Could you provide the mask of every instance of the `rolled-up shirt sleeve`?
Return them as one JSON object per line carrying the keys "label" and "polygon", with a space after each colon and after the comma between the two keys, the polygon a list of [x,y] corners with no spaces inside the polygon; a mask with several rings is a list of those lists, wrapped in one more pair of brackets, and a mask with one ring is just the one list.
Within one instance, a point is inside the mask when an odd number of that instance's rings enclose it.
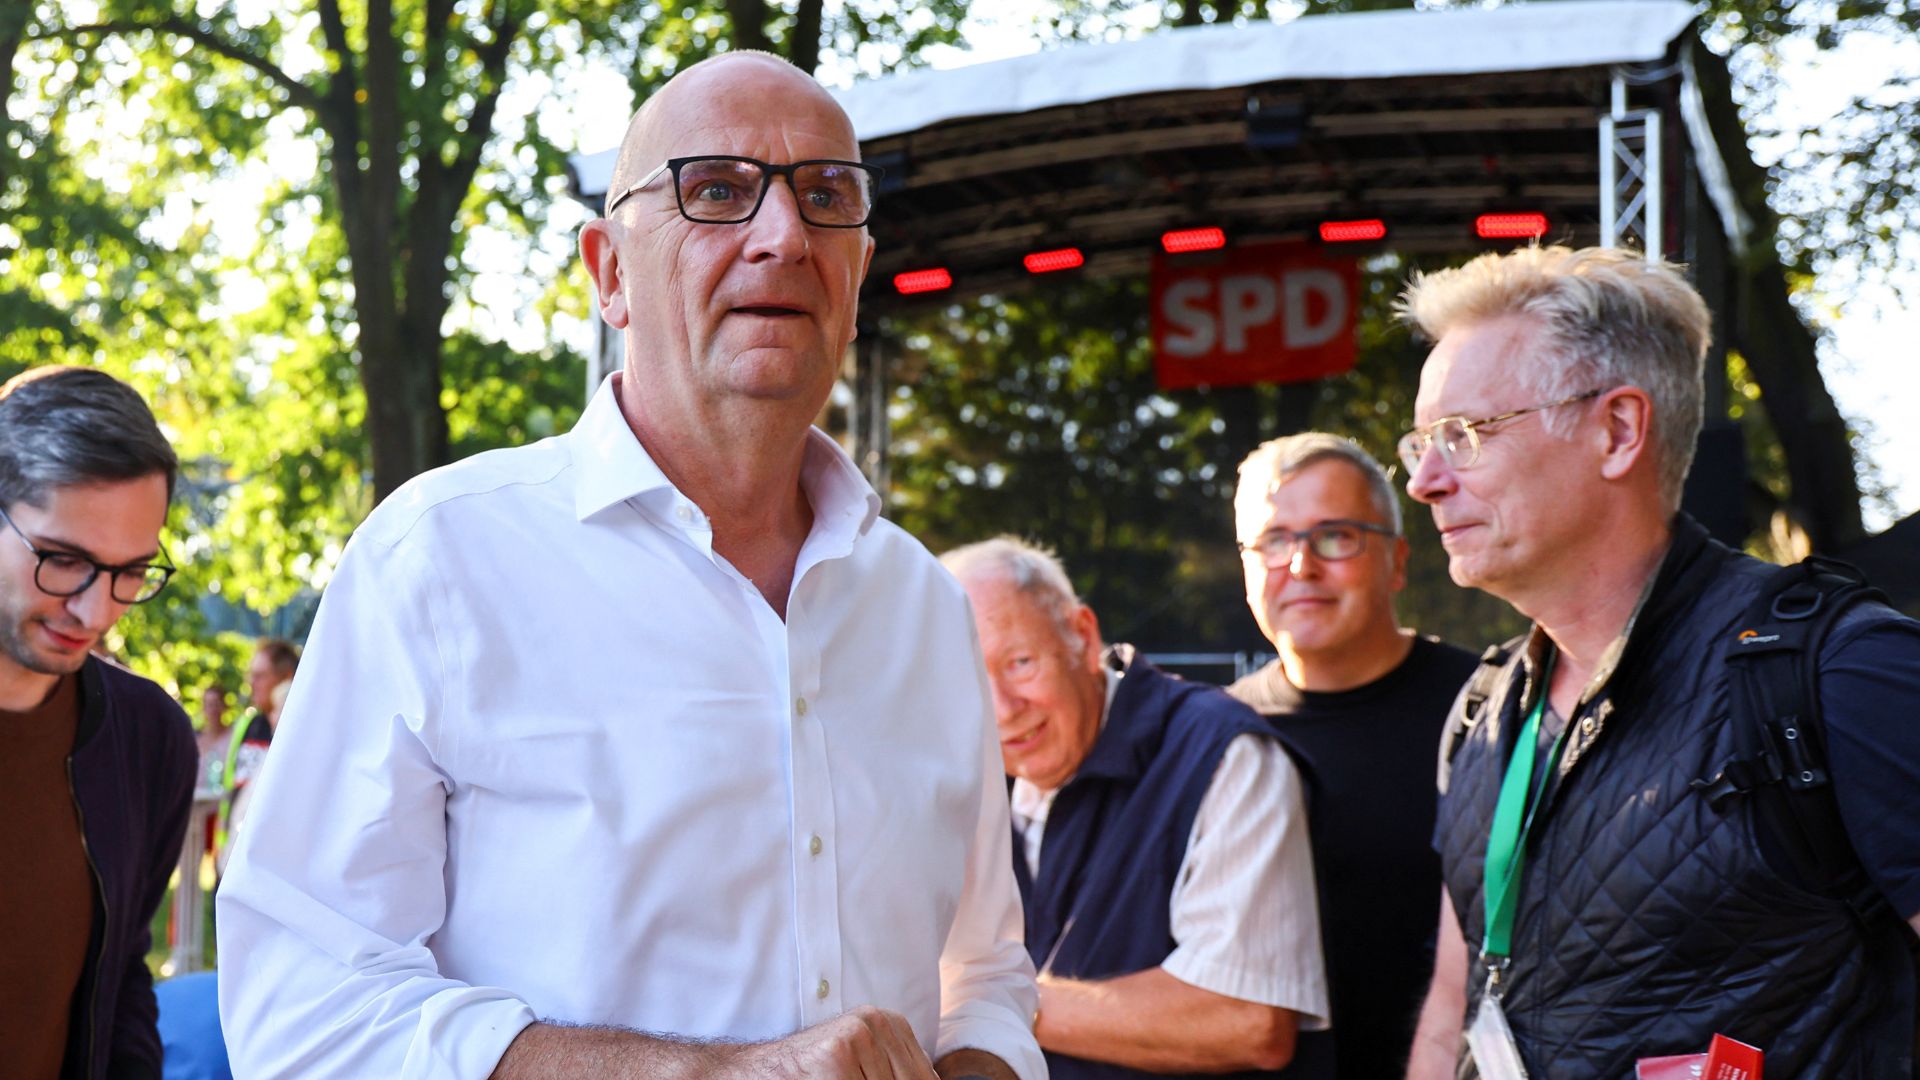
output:
{"label": "rolled-up shirt sleeve", "polygon": [[1330,1012],[1303,781],[1278,739],[1243,734],[1231,742],[1196,815],[1187,853],[1170,900],[1171,931],[1177,946],[1162,964],[1163,970],[1186,983],[1233,998],[1296,1011],[1303,1031],[1327,1029]]}
{"label": "rolled-up shirt sleeve", "polygon": [[959,905],[941,957],[942,1009],[936,1057],[967,1047],[994,1053],[1025,1080],[1046,1080],[1047,1066],[1032,1032],[1032,1018],[1039,1001],[1033,965],[1024,945],[1023,912],[1012,870],[1011,829],[999,748],[976,637],[973,660],[980,673],[982,797]]}
{"label": "rolled-up shirt sleeve", "polygon": [[447,912],[445,807],[449,784],[435,762],[435,734],[449,670],[434,624],[435,577],[425,561],[365,530],[349,547],[324,598],[234,858],[217,897],[221,1017],[235,1075],[253,1078],[298,1076],[483,1079],[534,1014],[527,1004],[506,989],[469,985],[443,976],[426,944]]}

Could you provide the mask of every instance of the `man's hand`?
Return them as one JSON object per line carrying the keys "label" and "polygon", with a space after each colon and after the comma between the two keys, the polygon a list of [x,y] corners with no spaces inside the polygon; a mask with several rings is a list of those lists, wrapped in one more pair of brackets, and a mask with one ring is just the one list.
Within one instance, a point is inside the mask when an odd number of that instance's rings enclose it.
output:
{"label": "man's hand", "polygon": [[1019,1080],[1018,1075],[999,1056],[977,1049],[959,1049],[944,1055],[936,1065],[936,1071],[941,1080],[968,1080],[973,1077],[982,1080]]}
{"label": "man's hand", "polygon": [[1462,931],[1451,905],[1450,897],[1443,886],[1434,975],[1420,1016],[1405,1080],[1452,1080],[1463,1041],[1468,955]]}
{"label": "man's hand", "polygon": [[625,1030],[537,1023],[522,1031],[494,1070],[493,1080],[556,1080],[581,1076],[655,1080],[937,1080],[934,1069],[902,1015],[870,1006],[863,1006],[785,1038],[766,1043],[742,1044],[690,1042]]}
{"label": "man's hand", "polygon": [[933,1066],[917,1042],[908,1021],[897,1013],[871,1006],[861,1006],[839,1016],[775,1042],[742,1047],[719,1075],[729,1080],[909,1080],[937,1080]]}

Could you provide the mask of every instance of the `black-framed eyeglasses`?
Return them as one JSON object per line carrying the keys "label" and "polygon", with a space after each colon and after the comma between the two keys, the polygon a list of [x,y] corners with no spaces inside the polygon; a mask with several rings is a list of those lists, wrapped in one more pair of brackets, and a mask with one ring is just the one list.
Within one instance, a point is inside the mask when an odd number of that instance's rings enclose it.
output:
{"label": "black-framed eyeglasses", "polygon": [[1370,523],[1345,520],[1334,520],[1320,523],[1304,530],[1295,531],[1278,528],[1266,531],[1251,542],[1243,542],[1238,545],[1241,554],[1258,554],[1267,568],[1276,568],[1290,564],[1302,544],[1320,560],[1339,561],[1353,558],[1366,551],[1368,533],[1391,537],[1398,535],[1393,529]]}
{"label": "black-framed eyeglasses", "polygon": [[679,211],[690,221],[705,224],[745,224],[758,213],[774,176],[784,177],[793,192],[803,222],[822,228],[859,228],[870,219],[875,185],[884,172],[881,167],[855,162],[830,159],[809,159],[780,166],[740,156],[711,155],[668,159],[607,205],[608,217],[629,197],[650,185],[664,173],[671,172]]}
{"label": "black-framed eyeglasses", "polygon": [[1411,478],[1417,471],[1429,448],[1438,447],[1447,464],[1454,469],[1466,469],[1477,463],[1481,441],[1480,428],[1525,415],[1591,399],[1608,391],[1595,389],[1577,395],[1480,419],[1470,419],[1458,416],[1443,417],[1424,427],[1407,432],[1397,442],[1397,455]]}
{"label": "black-framed eyeglasses", "polygon": [[38,560],[34,576],[36,586],[44,593],[58,597],[70,597],[85,592],[103,573],[109,576],[109,593],[115,601],[124,604],[137,604],[153,599],[164,587],[176,568],[168,563],[137,563],[118,565],[103,564],[79,553],[38,549],[4,510],[0,508],[0,518]]}

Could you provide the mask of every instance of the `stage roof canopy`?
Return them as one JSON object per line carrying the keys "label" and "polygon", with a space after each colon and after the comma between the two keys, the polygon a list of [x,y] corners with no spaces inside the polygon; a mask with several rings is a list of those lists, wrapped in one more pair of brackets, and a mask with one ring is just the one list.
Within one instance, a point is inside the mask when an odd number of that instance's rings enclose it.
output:
{"label": "stage roof canopy", "polygon": [[[1691,33],[1695,10],[1681,0],[1551,0],[1484,10],[1371,12],[1169,30],[1121,43],[1066,45],[1031,55],[948,70],[913,70],[836,92],[854,122],[866,159],[888,169],[872,229],[878,249],[863,301],[863,315],[882,314],[926,299],[897,295],[893,275],[922,267],[948,270],[954,285],[930,298],[945,300],[1018,286],[1028,278],[1023,255],[1069,245],[1084,253],[1083,273],[1143,272],[1168,229],[1218,226],[1232,242],[1315,237],[1323,219],[1378,218],[1391,229],[1383,245],[1404,250],[1472,250],[1475,216],[1520,209],[1548,215],[1551,238],[1590,244],[1600,239],[1601,119],[1613,105],[1614,75],[1625,72],[1631,106],[1662,105],[1690,122],[1670,131],[1671,162],[1705,156],[1706,187],[1726,220],[1731,202],[1713,181],[1725,173],[1699,111],[1677,42]],[[576,190],[589,200],[604,192],[613,154],[575,158]]]}

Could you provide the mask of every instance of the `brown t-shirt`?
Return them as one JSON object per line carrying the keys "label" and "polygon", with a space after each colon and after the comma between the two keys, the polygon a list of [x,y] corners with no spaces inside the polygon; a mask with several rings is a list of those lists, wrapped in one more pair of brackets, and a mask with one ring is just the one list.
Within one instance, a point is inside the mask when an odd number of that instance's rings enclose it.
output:
{"label": "brown t-shirt", "polygon": [[26,713],[0,711],[0,793],[4,793],[0,822],[0,948],[0,1076],[22,1080],[57,1080],[64,1057],[71,1001],[85,962],[93,918],[94,886],[85,856],[78,814],[66,769],[80,716],[77,676],[66,676],[42,705]]}

